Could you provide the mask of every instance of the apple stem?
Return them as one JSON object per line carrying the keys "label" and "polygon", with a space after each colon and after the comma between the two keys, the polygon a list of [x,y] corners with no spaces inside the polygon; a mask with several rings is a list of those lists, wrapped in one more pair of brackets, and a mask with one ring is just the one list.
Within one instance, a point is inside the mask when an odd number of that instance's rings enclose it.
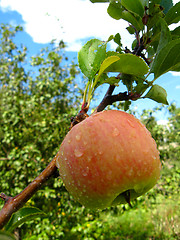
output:
{"label": "apple stem", "polygon": [[128,190],[123,193],[123,194],[126,201],[132,209],[132,206],[130,200],[130,190]]}

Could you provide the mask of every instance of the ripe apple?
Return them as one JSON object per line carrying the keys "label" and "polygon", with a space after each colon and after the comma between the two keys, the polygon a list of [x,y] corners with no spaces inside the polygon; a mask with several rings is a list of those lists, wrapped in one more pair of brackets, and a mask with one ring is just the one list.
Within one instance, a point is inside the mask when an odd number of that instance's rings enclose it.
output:
{"label": "ripe apple", "polygon": [[114,110],[108,110],[92,115],[73,127],[66,136],[61,145],[57,157],[56,164],[66,188],[74,197],[78,201],[83,205],[92,209],[102,209],[120,203],[125,203],[145,193],[155,185],[160,175],[161,164],[156,144],[150,133],[142,123],[132,115],[122,111]]}

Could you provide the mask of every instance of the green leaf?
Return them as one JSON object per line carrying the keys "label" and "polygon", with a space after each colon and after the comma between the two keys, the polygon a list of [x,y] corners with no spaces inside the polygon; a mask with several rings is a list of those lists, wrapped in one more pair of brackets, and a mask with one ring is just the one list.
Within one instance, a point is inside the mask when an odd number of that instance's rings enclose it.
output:
{"label": "green leaf", "polygon": [[0,240],[16,240],[14,236],[6,232],[2,231],[0,231]]}
{"label": "green leaf", "polygon": [[179,71],[180,67],[180,50],[179,52],[180,46],[180,39],[176,39],[178,40],[173,40],[171,41],[162,48],[159,53],[155,58],[152,65],[150,72],[153,73],[154,73],[155,78],[156,78],[165,73],[169,71]]}
{"label": "green leaf", "polygon": [[180,2],[179,2],[176,4],[171,8],[170,9],[167,14],[166,13],[165,19],[168,25],[172,24],[173,23],[178,23],[180,20]]}
{"label": "green leaf", "polygon": [[155,84],[156,85],[153,85],[146,95],[145,94],[144,98],[148,98],[153,100],[159,103],[162,103],[168,105],[167,97],[167,93],[165,89],[160,86]]}
{"label": "green leaf", "polygon": [[11,232],[20,225],[26,222],[27,221],[29,221],[38,217],[46,217],[46,214],[42,211],[37,208],[31,207],[25,207],[23,208],[22,208],[18,211],[13,214],[10,220],[6,226],[5,229],[6,231]]}
{"label": "green leaf", "polygon": [[121,0],[121,3],[127,10],[140,16],[143,17],[144,13],[144,7],[141,1],[142,0]]}
{"label": "green leaf", "polygon": [[107,78],[105,82],[106,83],[107,83],[111,85],[118,84],[120,80],[118,78],[114,77],[109,77],[111,78]]}
{"label": "green leaf", "polygon": [[126,28],[127,30],[130,34],[134,34],[135,33],[135,29],[131,26],[130,26]]}
{"label": "green leaf", "polygon": [[164,13],[166,14],[173,5],[173,4],[172,0],[161,0],[160,5],[161,6],[164,8]]}
{"label": "green leaf", "polygon": [[172,31],[171,32],[172,37],[179,38],[180,38],[180,26],[179,26]]}
{"label": "green leaf", "polygon": [[161,31],[160,40],[158,46],[157,53],[155,54],[158,54],[161,49],[170,41],[172,40],[171,33],[165,20],[161,18],[159,19],[161,26]]}
{"label": "green leaf", "polygon": [[[117,20],[122,19],[123,19],[131,24],[138,30],[139,30],[143,29],[143,25],[141,17],[138,15],[134,16],[132,12],[130,12],[122,7],[121,3],[119,2],[114,2],[110,3],[108,8],[107,11],[109,15],[113,18]],[[137,0],[139,1],[141,0]]]}
{"label": "green leaf", "polygon": [[[113,64],[115,62],[119,60],[119,57],[114,55],[115,56],[111,56],[105,59],[101,65],[100,69],[99,70],[98,74],[95,79],[94,86],[95,87],[97,83],[99,87],[100,84],[98,83],[101,76],[109,66]],[[103,84],[102,80],[101,79],[101,84]]]}
{"label": "green leaf", "polygon": [[101,65],[98,75],[100,75],[104,72],[105,72],[106,69],[114,63],[118,61],[120,58],[117,56],[111,56],[107,58],[106,58]]}
{"label": "green leaf", "polygon": [[127,100],[129,101],[125,101],[124,106],[124,111],[125,111],[129,110],[130,104],[131,106],[131,101]]}
{"label": "green leaf", "polygon": [[105,58],[106,54],[106,43],[97,39],[92,39],[86,43],[81,49],[78,54],[78,56],[79,66],[83,74],[90,79],[92,79],[95,75],[99,68],[102,62]]}
{"label": "green leaf", "polygon": [[148,73],[149,68],[147,64],[145,63],[143,59],[137,56],[130,54],[118,54],[119,60],[115,62],[108,67],[106,68],[105,72],[119,72],[127,74],[129,74],[137,76],[142,76]]}
{"label": "green leaf", "polygon": [[137,31],[138,30],[139,31],[143,29],[144,25],[143,26],[142,18],[138,16],[135,17],[133,14],[125,10],[122,12],[122,16],[121,18],[127,21],[135,27]]}
{"label": "green leaf", "polygon": [[123,9],[121,4],[118,2],[117,3],[115,2],[111,3],[110,3],[107,10],[108,14],[113,18],[117,20],[118,20],[122,17],[122,13]]}
{"label": "green leaf", "polygon": [[114,37],[114,42],[118,44],[119,45],[121,45],[121,37],[119,33],[117,33]]}

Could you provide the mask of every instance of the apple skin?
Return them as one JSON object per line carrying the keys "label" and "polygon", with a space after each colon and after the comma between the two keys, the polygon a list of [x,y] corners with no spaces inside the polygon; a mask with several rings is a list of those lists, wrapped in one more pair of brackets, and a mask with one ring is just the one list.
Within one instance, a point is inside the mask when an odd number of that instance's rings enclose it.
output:
{"label": "apple skin", "polygon": [[142,123],[132,115],[122,111],[114,110],[107,110],[90,116],[80,123],[74,126],[65,137],[61,145],[57,156],[56,165],[59,169],[60,175],[64,183],[66,188],[74,197],[78,202],[87,207],[93,209],[103,209],[113,205],[127,202],[125,198],[125,193],[130,192],[130,200],[134,199],[143,194],[153,187],[156,183],[160,175],[161,164],[156,144],[150,133]]}

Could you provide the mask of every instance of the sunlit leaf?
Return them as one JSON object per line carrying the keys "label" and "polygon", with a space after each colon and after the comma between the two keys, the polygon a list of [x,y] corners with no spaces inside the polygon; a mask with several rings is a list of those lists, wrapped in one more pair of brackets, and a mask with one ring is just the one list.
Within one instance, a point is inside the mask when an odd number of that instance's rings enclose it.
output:
{"label": "sunlit leaf", "polygon": [[180,20],[180,2],[179,2],[176,4],[171,8],[170,9],[167,13],[165,17],[165,19],[168,25],[172,24],[173,23],[178,23]]}
{"label": "sunlit leaf", "polygon": [[97,76],[96,76],[94,85],[95,87],[98,83],[98,86],[104,83],[102,82],[106,80],[102,78],[100,81],[101,76],[110,65],[119,60],[119,57],[117,56],[111,56],[107,58],[106,58],[101,65],[100,69]]}
{"label": "sunlit leaf", "polygon": [[154,73],[155,78],[156,78],[165,73],[169,71],[179,71],[180,65],[180,50],[179,52],[180,46],[180,39],[176,39],[178,40],[173,40],[171,41],[162,48],[159,53],[155,58],[151,68],[151,73]]}
{"label": "sunlit leaf", "polygon": [[107,58],[106,58],[101,65],[98,75],[100,75],[111,65],[115,62],[117,62],[120,58],[117,56],[111,56]]}
{"label": "sunlit leaf", "polygon": [[102,62],[105,58],[106,54],[106,45],[104,42],[97,39],[92,39],[86,43],[81,49],[78,54],[78,56],[79,66],[83,74],[90,79],[92,79],[98,70]]}
{"label": "sunlit leaf", "polygon": [[39,217],[46,217],[46,214],[44,212],[37,208],[31,207],[25,207],[23,208],[22,208],[18,211],[13,214],[10,220],[6,226],[5,229],[10,232],[12,231],[19,226],[24,223],[31,220],[36,218]]}
{"label": "sunlit leaf", "polygon": [[105,72],[119,72],[127,74],[129,74],[137,76],[141,76],[147,74],[149,68],[142,58],[139,57],[131,54],[118,54],[119,60],[115,62],[108,67],[106,68]]}
{"label": "sunlit leaf", "polygon": [[114,37],[114,42],[118,44],[119,45],[121,45],[121,37],[119,33],[117,33]]}
{"label": "sunlit leaf", "polygon": [[113,18],[117,20],[120,20],[118,19],[122,18],[122,13],[123,9],[121,4],[118,2],[117,3],[115,2],[111,3],[110,3],[107,10],[108,14]]}
{"label": "sunlit leaf", "polygon": [[167,93],[165,89],[158,85],[153,85],[146,95],[145,94],[144,98],[148,98],[153,100],[159,103],[162,103],[168,105],[167,97]]}

